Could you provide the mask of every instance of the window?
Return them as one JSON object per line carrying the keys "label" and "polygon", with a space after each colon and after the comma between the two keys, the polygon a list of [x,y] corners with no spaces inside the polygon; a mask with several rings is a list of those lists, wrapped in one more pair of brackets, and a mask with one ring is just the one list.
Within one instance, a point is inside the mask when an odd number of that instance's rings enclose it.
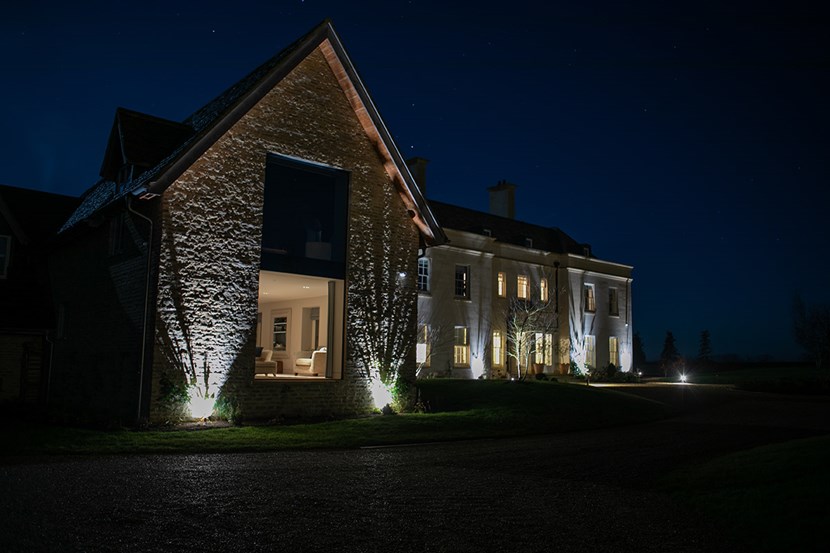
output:
{"label": "window", "polygon": [[459,298],[470,298],[470,288],[469,282],[470,270],[469,266],[461,265],[456,265],[455,272],[455,296]]}
{"label": "window", "polygon": [[568,338],[560,338],[559,345],[559,363],[562,365],[570,365],[570,342]]}
{"label": "window", "polygon": [[454,346],[454,366],[461,367],[465,367],[469,366],[469,350],[468,331],[467,327],[455,327]]}
{"label": "window", "polygon": [[585,305],[584,307],[586,312],[596,312],[596,307],[594,285],[590,284],[586,284],[584,293],[585,295]]}
{"label": "window", "polygon": [[530,294],[528,277],[525,275],[518,275],[517,280],[517,297],[520,299],[524,299],[526,300],[530,298]]}
{"label": "window", "polygon": [[527,248],[533,248],[533,239],[529,237],[526,237],[525,240],[525,244]]}
{"label": "window", "polygon": [[430,260],[426,258],[418,258],[417,283],[417,290],[426,292],[429,291],[429,278]]}
{"label": "window", "polygon": [[591,335],[585,335],[586,357],[586,365],[591,368],[596,367],[596,340],[595,336]]}
{"label": "window", "polygon": [[506,297],[506,274],[503,272],[499,272],[497,276],[497,295],[500,297]]}
{"label": "window", "polygon": [[417,341],[416,346],[416,363],[423,366],[429,366],[430,352],[430,348],[429,339],[430,329],[429,325],[421,324],[418,327]]}
{"label": "window", "polygon": [[272,312],[273,327],[272,333],[271,348],[274,353],[286,353],[288,349],[289,339],[290,317],[290,311],[286,310],[281,310]]}
{"label": "window", "polygon": [[619,368],[618,340],[616,337],[609,337],[609,362]]}
{"label": "window", "polygon": [[619,316],[619,308],[617,290],[616,288],[609,288],[609,314],[615,316]]}
{"label": "window", "polygon": [[492,363],[494,367],[502,367],[504,364],[504,340],[503,333],[497,330],[493,332],[492,345]]}
{"label": "window", "polygon": [[6,278],[10,254],[11,240],[9,235],[0,235],[0,278]]}
{"label": "window", "polygon": [[549,299],[548,282],[546,278],[542,278],[540,281],[540,300],[543,302],[547,302]]}
{"label": "window", "polygon": [[552,334],[536,333],[535,335],[534,360],[536,364],[552,365],[553,361],[552,353],[553,347],[552,343],[553,339]]}

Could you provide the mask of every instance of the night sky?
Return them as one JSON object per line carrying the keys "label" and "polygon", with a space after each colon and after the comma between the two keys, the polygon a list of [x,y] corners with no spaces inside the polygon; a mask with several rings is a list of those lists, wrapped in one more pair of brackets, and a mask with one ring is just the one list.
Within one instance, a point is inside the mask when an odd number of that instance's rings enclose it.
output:
{"label": "night sky", "polygon": [[109,0],[101,2],[13,2],[0,9],[0,183],[76,195],[95,183],[116,107],[120,106],[179,121],[328,16],[333,22],[405,158],[415,154],[430,159],[427,197],[486,211],[486,188],[502,178],[517,184],[517,219],[561,228],[579,241],[591,243],[596,256],[634,266],[634,328],[643,336],[648,357],[658,358],[667,329],[675,334],[681,354],[694,357],[701,329],[710,329],[714,353],[793,358],[801,355],[791,336],[791,295],[799,290],[808,302],[830,301],[828,248],[830,196],[830,18],[799,2],[579,2],[472,2],[382,1],[154,2]]}

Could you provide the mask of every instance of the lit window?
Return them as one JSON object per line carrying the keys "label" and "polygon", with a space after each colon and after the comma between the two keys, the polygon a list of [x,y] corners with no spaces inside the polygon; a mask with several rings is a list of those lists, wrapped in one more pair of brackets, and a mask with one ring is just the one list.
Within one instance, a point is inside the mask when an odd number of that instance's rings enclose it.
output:
{"label": "lit window", "polygon": [[460,265],[456,265],[455,272],[455,296],[459,298],[469,298],[470,293],[469,282],[470,270],[469,266]]}
{"label": "lit window", "polygon": [[497,293],[499,297],[506,297],[506,274],[503,272],[499,272],[497,276]]}
{"label": "lit window", "polygon": [[492,362],[494,367],[502,367],[504,363],[504,338],[502,332],[497,330],[493,332],[492,351]]}
{"label": "lit window", "polygon": [[562,365],[569,365],[570,361],[570,342],[568,338],[560,338],[559,347],[559,363]]}
{"label": "lit window", "polygon": [[534,340],[534,360],[536,364],[552,365],[553,338],[551,333],[535,333]]}
{"label": "lit window", "polygon": [[11,240],[9,235],[0,235],[0,278],[4,278],[7,276],[7,272],[10,254]]}
{"label": "lit window", "polygon": [[418,259],[417,283],[417,287],[419,291],[429,291],[429,273],[430,263],[429,259],[425,258]]}
{"label": "lit window", "polygon": [[596,340],[595,336],[591,335],[585,335],[586,357],[586,365],[592,368],[596,366]]}
{"label": "lit window", "polygon": [[454,366],[464,367],[469,366],[469,350],[468,331],[467,327],[455,327],[454,346]]}
{"label": "lit window", "polygon": [[547,302],[549,298],[548,286],[548,282],[546,278],[542,278],[540,282],[540,300],[543,302]]}
{"label": "lit window", "polygon": [[616,288],[609,288],[609,314],[617,316],[619,315],[619,308],[617,290]]}
{"label": "lit window", "polygon": [[596,312],[596,306],[594,286],[591,284],[585,284],[585,312]]}
{"label": "lit window", "polygon": [[517,297],[520,299],[529,299],[530,295],[529,284],[528,277],[524,275],[519,275],[517,278]]}
{"label": "lit window", "polygon": [[429,366],[430,352],[429,335],[430,331],[430,327],[425,324],[418,325],[418,331],[416,349],[416,362],[420,365],[425,366]]}
{"label": "lit window", "polygon": [[618,339],[615,337],[609,337],[609,362],[619,368],[618,342]]}

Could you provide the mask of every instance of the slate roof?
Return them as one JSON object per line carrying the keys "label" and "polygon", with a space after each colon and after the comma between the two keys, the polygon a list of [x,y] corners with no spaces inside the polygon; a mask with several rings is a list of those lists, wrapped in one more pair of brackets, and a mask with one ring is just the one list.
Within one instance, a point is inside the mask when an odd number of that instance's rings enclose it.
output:
{"label": "slate roof", "polygon": [[560,229],[553,227],[546,227],[432,200],[429,200],[430,207],[440,223],[446,228],[483,235],[487,235],[485,229],[489,230],[490,236],[501,242],[528,248],[527,239],[532,239],[532,248],[554,253],[566,253],[578,255],[584,255],[587,244],[581,244]]}
{"label": "slate roof", "polygon": [[46,192],[4,185],[0,185],[0,216],[4,217],[18,234],[17,239],[28,244],[43,244],[53,236],[69,214],[79,205],[79,198]]}
{"label": "slate roof", "polygon": [[438,244],[446,240],[427,204],[410,174],[399,152],[348,58],[330,20],[326,19],[321,23],[185,119],[181,124],[193,130],[191,134],[153,167],[140,174],[130,182],[120,186],[115,183],[109,173],[82,196],[82,203],[60,230],[65,231],[109,205],[129,194],[140,196],[145,193],[159,194],[194,162],[200,155],[257,102],[277,83],[325,39],[329,39],[346,66],[346,70],[367,107],[367,112],[374,122],[401,172],[407,189],[421,213],[426,225],[434,235],[433,241]]}
{"label": "slate roof", "polygon": [[115,119],[100,174],[104,179],[114,181],[121,166],[126,163],[135,166],[137,174],[155,166],[195,133],[189,124],[176,122],[119,107],[116,111]]}

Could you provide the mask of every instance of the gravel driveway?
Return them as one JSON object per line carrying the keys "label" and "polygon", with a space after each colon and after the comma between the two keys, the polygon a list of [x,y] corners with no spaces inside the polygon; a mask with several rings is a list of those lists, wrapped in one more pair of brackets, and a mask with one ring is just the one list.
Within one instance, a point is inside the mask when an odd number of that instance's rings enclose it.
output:
{"label": "gravel driveway", "polygon": [[686,511],[652,487],[656,478],[670,469],[712,456],[765,443],[830,432],[830,399],[785,398],[691,387],[678,394],[676,388],[639,387],[626,390],[676,403],[685,414],[669,420],[641,425],[532,438],[356,450],[272,453],[46,459],[0,467],[0,551],[449,551],[666,552],[741,551],[707,518]]}

